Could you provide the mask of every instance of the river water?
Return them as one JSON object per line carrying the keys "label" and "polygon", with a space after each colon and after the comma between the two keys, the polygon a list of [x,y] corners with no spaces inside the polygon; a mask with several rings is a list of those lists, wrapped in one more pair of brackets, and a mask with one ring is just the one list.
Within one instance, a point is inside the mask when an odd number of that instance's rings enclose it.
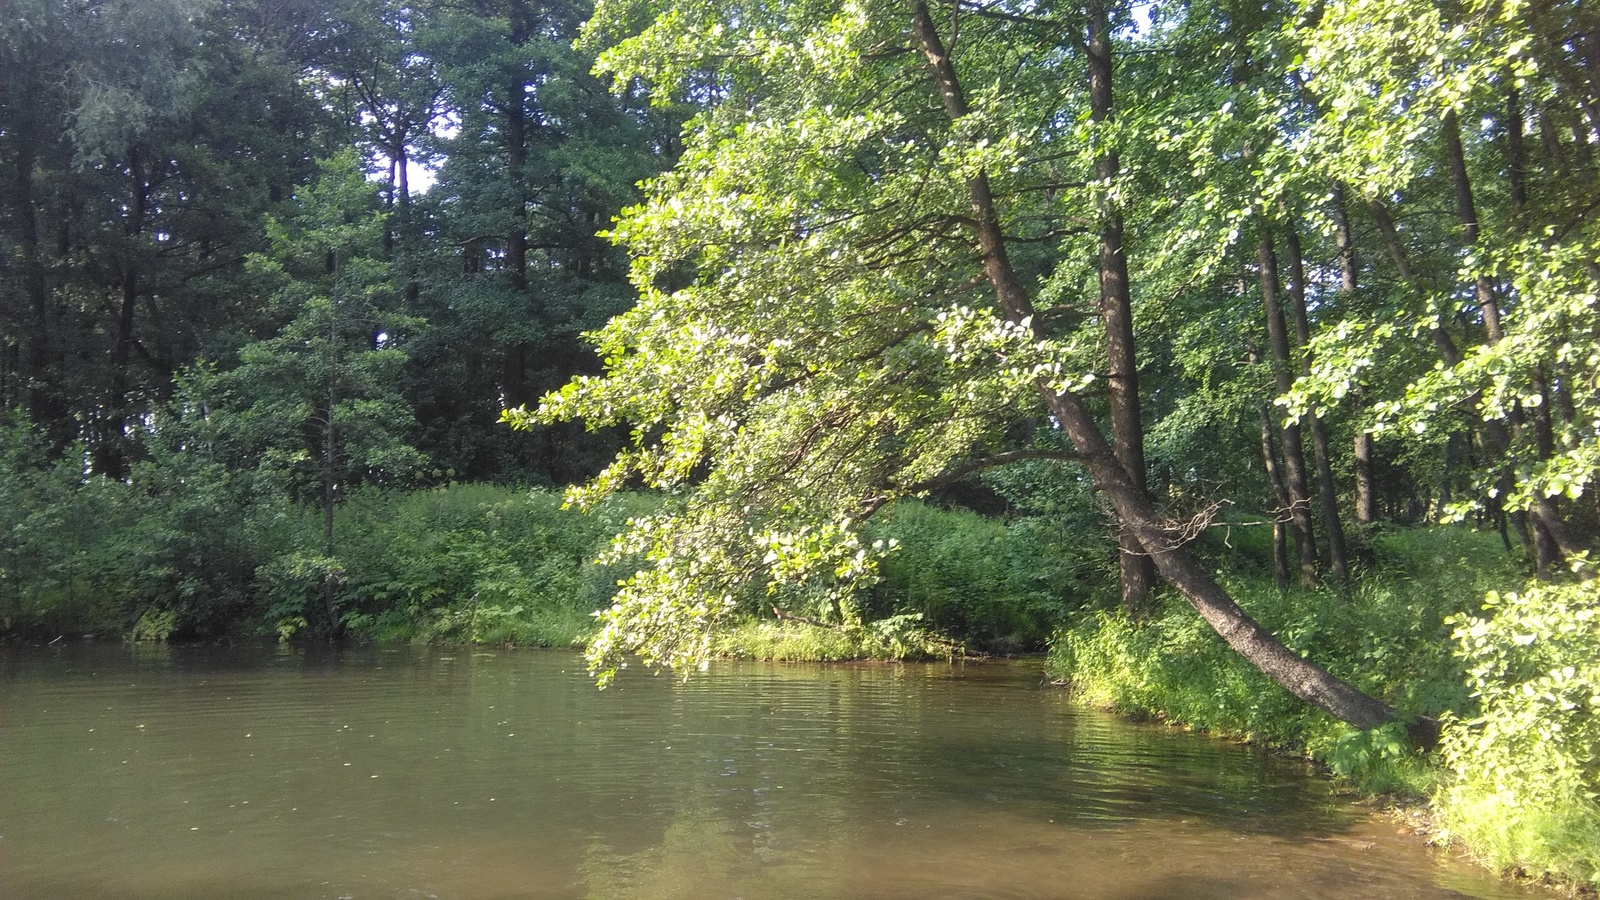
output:
{"label": "river water", "polygon": [[596,692],[572,653],[428,648],[325,650],[159,646],[60,646],[0,649],[0,895],[9,898],[427,898],[1504,898],[1526,896],[1344,801],[1302,765],[1225,743],[1073,708],[1060,691],[1040,685],[1037,664],[804,666],[724,663],[687,683],[628,670],[609,691]]}

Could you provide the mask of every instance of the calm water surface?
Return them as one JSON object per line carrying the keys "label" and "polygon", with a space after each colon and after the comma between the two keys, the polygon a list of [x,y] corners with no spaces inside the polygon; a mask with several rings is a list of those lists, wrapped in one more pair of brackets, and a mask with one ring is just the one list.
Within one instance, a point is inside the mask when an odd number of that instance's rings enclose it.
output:
{"label": "calm water surface", "polygon": [[955,898],[1510,898],[1524,895],[1340,801],[1302,766],[1232,746],[1071,708],[1058,691],[1040,687],[1037,664],[821,667],[724,663],[687,684],[629,671],[608,692],[596,692],[570,653],[419,649],[331,651],[123,646],[0,648],[0,894],[8,898],[236,897]]}

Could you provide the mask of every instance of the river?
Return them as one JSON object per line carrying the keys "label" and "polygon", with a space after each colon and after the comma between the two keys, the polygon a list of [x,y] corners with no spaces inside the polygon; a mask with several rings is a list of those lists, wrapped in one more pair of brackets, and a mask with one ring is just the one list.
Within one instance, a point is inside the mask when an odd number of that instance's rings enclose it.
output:
{"label": "river", "polygon": [[685,683],[628,669],[608,691],[596,692],[573,653],[424,648],[317,649],[59,644],[52,648],[0,647],[0,895],[9,898],[1106,898],[1503,898],[1533,896],[1433,849],[1345,799],[1304,765],[1231,744],[1079,709],[1039,680],[1037,663],[818,666],[723,663]]}

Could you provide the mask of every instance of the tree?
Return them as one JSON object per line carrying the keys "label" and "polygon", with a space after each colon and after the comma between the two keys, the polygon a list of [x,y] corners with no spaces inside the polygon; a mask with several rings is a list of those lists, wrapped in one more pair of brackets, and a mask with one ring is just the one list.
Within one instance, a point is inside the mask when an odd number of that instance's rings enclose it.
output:
{"label": "tree", "polygon": [[[1476,434],[1478,452],[1470,492],[1443,513],[1456,519],[1479,509],[1510,511],[1543,574],[1558,574],[1562,560],[1591,548],[1596,524],[1593,483],[1600,470],[1595,410],[1600,401],[1591,378],[1578,374],[1600,359],[1595,298],[1600,288],[1600,237],[1589,130],[1596,124],[1592,10],[1565,1],[1533,9],[1499,3],[1355,2],[1330,7],[1303,27],[1309,83],[1327,110],[1307,133],[1302,150],[1322,173],[1363,193],[1404,290],[1403,304],[1348,318],[1322,340],[1315,373],[1286,402],[1295,413],[1336,404],[1354,388],[1375,395],[1374,374],[1412,368],[1397,366],[1416,337],[1428,336],[1438,357],[1392,385],[1374,406],[1376,431],[1444,445],[1465,427]],[[1438,234],[1390,214],[1397,196],[1403,205],[1429,209],[1457,227]],[[1527,152],[1528,109],[1541,121],[1539,159]]]}
{"label": "tree", "polygon": [[638,199],[637,183],[671,162],[661,137],[680,119],[670,110],[648,110],[639,94],[614,98],[592,73],[592,53],[571,46],[588,5],[581,3],[541,4],[519,1],[421,9],[412,18],[414,50],[429,54],[443,84],[441,107],[457,128],[426,141],[440,163],[435,186],[418,203],[407,242],[417,274],[416,309],[430,324],[414,344],[405,389],[424,421],[419,445],[466,478],[535,478],[563,484],[591,475],[616,446],[616,440],[569,427],[531,435],[512,434],[495,425],[503,403],[524,403],[581,371],[597,371],[597,361],[578,337],[629,305],[626,257],[597,234],[617,211]]}
{"label": "tree", "polygon": [[220,371],[205,365],[190,370],[184,382],[176,427],[189,433],[189,449],[236,471],[254,471],[266,485],[301,500],[315,500],[322,508],[321,548],[305,564],[322,570],[322,631],[337,635],[341,623],[331,595],[341,570],[334,543],[334,516],[339,500],[358,484],[395,485],[409,484],[426,459],[407,442],[415,420],[394,381],[405,361],[404,341],[420,323],[396,310],[398,292],[383,249],[386,216],[350,151],[323,162],[319,179],[295,196],[292,215],[268,221],[272,253],[252,255],[248,265],[268,303],[288,320],[275,334],[242,347],[238,366]]}
{"label": "tree", "polygon": [[[669,5],[601,58],[619,78],[680,85],[689,74],[710,71],[721,102],[695,119],[685,157],[615,231],[632,251],[641,302],[596,335],[608,372],[573,381],[531,413],[508,414],[522,425],[580,417],[593,424],[632,423],[634,443],[575,500],[586,503],[635,479],[678,492],[663,514],[634,522],[615,552],[641,554],[649,565],[625,582],[588,657],[604,683],[631,649],[653,664],[702,665],[715,621],[744,601],[807,602],[818,615],[849,619],[853,592],[871,581],[878,549],[861,545],[856,526],[877,508],[961,473],[1042,455],[1076,459],[1161,572],[1231,646],[1298,696],[1361,728],[1392,720],[1397,713],[1288,650],[1239,608],[1186,549],[1184,524],[1163,517],[1102,434],[1088,399],[1099,370],[1096,318],[1081,315],[1067,261],[1035,251],[1093,210],[1092,188],[1061,188],[1073,172],[1091,172],[1097,151],[1081,137],[1087,104],[1060,74],[1069,14],[1036,7],[956,17],[960,32],[941,29],[928,5],[864,4],[823,15],[799,5]],[[1048,414],[1058,425],[1052,446],[1006,446],[1007,426]],[[615,38],[641,11],[629,4],[601,4],[590,38]]]}
{"label": "tree", "polygon": [[77,438],[89,442],[97,471],[126,476],[141,418],[171,392],[173,375],[199,353],[225,354],[237,348],[238,330],[254,325],[237,283],[246,253],[262,248],[262,214],[308,172],[322,122],[299,79],[300,67],[252,2],[216,6],[182,0],[119,0],[92,4],[29,3],[10,10],[0,30],[5,112],[0,138],[5,215],[0,218],[0,244],[22,264],[3,273],[6,343],[15,347],[17,390],[0,391],[0,401],[19,404],[62,446]]}

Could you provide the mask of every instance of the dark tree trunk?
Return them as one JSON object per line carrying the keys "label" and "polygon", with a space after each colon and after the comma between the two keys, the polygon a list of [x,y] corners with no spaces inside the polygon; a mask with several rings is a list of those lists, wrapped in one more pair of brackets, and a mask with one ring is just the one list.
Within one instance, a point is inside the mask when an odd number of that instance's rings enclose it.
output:
{"label": "dark tree trunk", "polygon": [[[1343,184],[1335,182],[1332,187],[1331,211],[1334,224],[1340,274],[1339,294],[1347,301],[1353,299],[1359,284],[1359,263]],[[1359,429],[1353,439],[1353,461],[1355,489],[1354,506],[1354,519],[1359,524],[1370,524],[1376,521],[1377,514],[1372,472],[1374,445],[1372,433]]]}
{"label": "dark tree trunk", "polygon": [[[1100,433],[1083,399],[1078,394],[1048,392],[1046,399],[1097,485],[1118,511],[1134,527],[1161,574],[1174,586],[1227,644],[1258,669],[1299,698],[1358,728],[1373,728],[1399,719],[1396,711],[1375,698],[1365,694],[1285,646],[1232,600],[1206,569],[1164,526],[1149,499],[1133,486]],[[1430,747],[1437,739],[1437,725],[1423,719],[1409,728],[1415,742]]]}
{"label": "dark tree trunk", "polygon": [[1343,185],[1335,182],[1332,187],[1332,195],[1331,212],[1335,228],[1335,240],[1338,253],[1340,276],[1339,293],[1348,300],[1354,296],[1358,286],[1358,259],[1354,241],[1354,237],[1348,215],[1348,209]]}
{"label": "dark tree trunk", "polygon": [[1514,86],[1507,91],[1506,117],[1505,128],[1507,140],[1506,154],[1509,186],[1514,216],[1519,220],[1523,218],[1528,202],[1528,167],[1525,140],[1526,125],[1520,91]]}
{"label": "dark tree trunk", "polygon": [[1278,507],[1272,514],[1272,543],[1273,567],[1276,585],[1281,592],[1289,589],[1291,581],[1291,573],[1287,549],[1286,510],[1290,504],[1288,493],[1277,465],[1276,452],[1270,411],[1264,403],[1258,408],[1260,421],[1261,453],[1264,468]]}
{"label": "dark tree trunk", "polygon": [[[1419,297],[1426,295],[1426,287],[1420,281],[1410,263],[1409,255],[1399,237],[1397,228],[1386,207],[1375,199],[1368,204],[1378,228],[1380,237],[1403,282]],[[1441,358],[1447,366],[1453,367],[1461,361],[1462,355],[1453,338],[1440,324],[1434,324],[1430,330],[1430,335]]]}
{"label": "dark tree trunk", "polygon": [[[1318,573],[1318,562],[1302,439],[1298,425],[1286,423],[1281,430],[1285,478],[1290,500],[1289,513],[1297,547],[1300,583],[1306,587],[1315,586]],[[1292,389],[1291,356],[1286,324],[1281,305],[1276,256],[1271,237],[1263,223],[1259,232],[1257,245],[1261,287],[1276,391],[1281,396]]]}
{"label": "dark tree trunk", "polygon": [[[1538,570],[1545,573],[1557,571],[1564,562],[1565,554],[1583,551],[1582,542],[1573,535],[1553,499],[1541,496],[1526,513]],[[1443,134],[1444,148],[1465,240],[1470,248],[1476,250],[1481,244],[1481,231],[1457,120],[1453,113],[1445,116]],[[1486,273],[1480,272],[1474,276],[1474,286],[1489,345],[1498,345],[1503,338],[1498,301],[1493,283]],[[1549,430],[1548,396],[1533,412],[1535,417],[1542,417],[1545,430]],[[1493,436],[1503,455],[1509,450],[1511,442],[1501,425],[1502,434]],[[1536,450],[1540,458],[1547,458],[1547,452],[1538,439],[1540,422],[1534,422]],[[1535,383],[1543,390],[1544,376],[1542,368],[1534,374]],[[1504,481],[1512,484],[1515,477],[1508,463]]]}
{"label": "dark tree trunk", "polygon": [[[1340,584],[1349,584],[1349,571],[1344,532],[1339,512],[1337,492],[1332,469],[1330,448],[1326,428],[1320,417],[1313,410],[1305,417],[1311,437],[1323,528],[1327,543],[1327,559],[1330,572]],[[1298,345],[1301,376],[1310,376],[1313,362],[1306,297],[1306,284],[1303,249],[1293,223],[1288,222],[1285,234],[1290,276],[1288,293]]]}
{"label": "dark tree trunk", "polygon": [[136,313],[142,287],[138,240],[143,231],[149,204],[150,187],[141,154],[131,147],[128,152],[128,167],[131,180],[131,202],[126,214],[124,232],[128,240],[120,276],[120,302],[115,341],[112,350],[111,386],[93,454],[94,468],[99,474],[121,479],[127,472],[127,432],[128,398],[132,388],[131,367],[134,353]]}
{"label": "dark tree trunk", "polygon": [[[1442,136],[1447,163],[1450,173],[1459,217],[1469,249],[1475,251],[1479,248],[1481,232],[1456,115],[1452,112],[1444,116]],[[1474,290],[1490,345],[1498,344],[1503,334],[1495,288],[1487,273],[1480,271],[1474,275]]]}
{"label": "dark tree trunk", "polygon": [[[1162,527],[1151,499],[1132,480],[1101,433],[1083,398],[1074,392],[1059,392],[1041,383],[1041,397],[1060,422],[1098,489],[1109,499],[1117,515],[1132,528],[1163,577],[1181,593],[1225,642],[1254,666],[1301,699],[1358,728],[1371,728],[1398,720],[1396,710],[1354,688],[1282,644],[1235,603],[1194,557]],[[1028,294],[1012,267],[997,212],[985,175],[980,172],[967,182],[975,235],[983,260],[985,274],[1005,317],[1012,322],[1032,321],[1035,332],[1042,334]],[[912,33],[928,61],[946,111],[953,121],[966,113],[966,104],[958,79],[925,0],[911,0]],[[1425,720],[1412,728],[1413,739],[1430,746],[1437,738],[1437,729]]]}
{"label": "dark tree trunk", "polygon": [[[1098,257],[1099,285],[1099,312],[1105,328],[1108,369],[1108,385],[1113,445],[1118,458],[1138,489],[1148,490],[1127,258],[1123,246],[1123,220],[1115,203],[1108,200],[1101,205]],[[1091,120],[1098,123],[1110,120],[1113,109],[1113,64],[1109,15],[1104,0],[1090,0],[1087,6],[1088,19],[1087,46]],[[1126,613],[1136,621],[1146,615],[1149,595],[1156,577],[1154,564],[1125,525],[1119,527],[1119,555],[1122,604]],[[1108,149],[1096,162],[1096,177],[1109,188],[1118,176],[1119,162],[1116,153]]]}
{"label": "dark tree trunk", "polygon": [[1371,524],[1377,520],[1376,500],[1373,482],[1373,465],[1374,441],[1371,432],[1361,431],[1354,436],[1353,451],[1355,482],[1355,521],[1361,524]]}
{"label": "dark tree trunk", "polygon": [[24,346],[19,348],[20,402],[35,421],[53,430],[59,427],[66,414],[49,373],[53,341],[50,311],[50,298],[45,264],[40,246],[37,211],[33,188],[36,156],[26,135],[20,142],[15,161],[16,180],[15,191],[16,218],[20,229],[24,290],[27,297],[28,318],[23,335]]}

